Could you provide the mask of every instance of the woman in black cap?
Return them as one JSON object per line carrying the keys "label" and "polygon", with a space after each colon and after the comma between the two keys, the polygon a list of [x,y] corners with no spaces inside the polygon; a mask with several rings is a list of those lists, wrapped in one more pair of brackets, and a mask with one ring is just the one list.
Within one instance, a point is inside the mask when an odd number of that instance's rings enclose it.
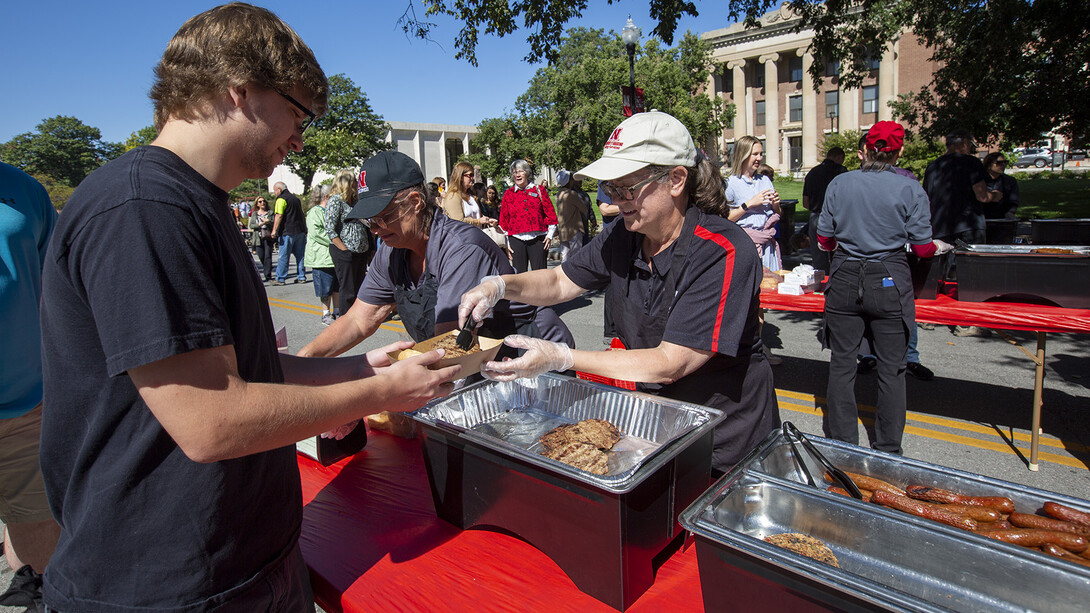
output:
{"label": "woman in black cap", "polygon": [[[382,152],[363,163],[359,179],[359,197],[348,218],[362,219],[381,241],[353,306],[300,352],[303,356],[337,356],[372,335],[395,309],[411,338],[419,342],[455,328],[460,295],[476,285],[482,277],[512,272],[511,266],[498,246],[477,228],[440,214],[435,202],[427,197],[423,175],[415,161],[399,152]],[[573,345],[572,336],[553,310],[506,302],[498,310],[500,316],[485,329],[486,336],[499,337],[517,332]]]}
{"label": "woman in black cap", "polygon": [[824,425],[826,436],[858,445],[857,409],[854,390],[857,351],[865,334],[877,359],[879,391],[872,448],[901,455],[901,443],[906,417],[905,368],[910,329],[916,327],[912,283],[905,247],[907,243],[915,255],[926,258],[950,249],[950,245],[932,240],[928,197],[918,182],[897,173],[894,168],[902,150],[905,129],[896,122],[880,121],[868,130],[862,168],[836,176],[829,185],[817,224],[817,238],[822,250],[833,252],[825,296],[824,347],[831,349],[827,397],[828,409]]}
{"label": "woman in black cap", "polygon": [[458,319],[483,319],[502,297],[545,306],[565,302],[591,290],[607,289],[616,330],[628,351],[574,351],[562,345],[518,336],[508,337],[505,344],[528,350],[518,359],[484,364],[481,374],[499,380],[536,376],[547,371],[577,370],[614,378],[638,381],[640,390],[720,409],[728,415],[715,431],[712,467],[725,473],[780,424],[770,367],[761,350],[757,315],[762,271],[759,257],[745,231],[724,217],[728,207],[717,168],[698,153],[685,126],[668,114],[654,111],[634,115],[613,131],[601,158],[575,175],[598,179],[624,220],[606,226],[598,236],[558,268],[488,278],[463,297]]}

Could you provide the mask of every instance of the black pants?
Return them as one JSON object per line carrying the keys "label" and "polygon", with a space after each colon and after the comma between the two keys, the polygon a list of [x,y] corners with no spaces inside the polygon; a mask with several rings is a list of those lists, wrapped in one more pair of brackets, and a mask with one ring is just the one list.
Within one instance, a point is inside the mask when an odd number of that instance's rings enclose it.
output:
{"label": "black pants", "polygon": [[878,362],[878,397],[874,439],[871,446],[878,450],[900,454],[902,438],[906,420],[905,360],[909,335],[902,318],[900,290],[893,286],[883,287],[883,278],[890,276],[882,262],[847,261],[842,264],[831,279],[825,293],[826,338],[831,350],[827,398],[828,409],[824,424],[825,436],[858,445],[857,408],[854,386],[856,377],[856,356],[865,332],[869,331],[872,348]]}
{"label": "black pants", "polygon": [[329,248],[339,288],[338,301],[338,315],[345,315],[356,299],[359,289],[363,282],[371,256],[370,251],[361,254],[346,250],[342,250],[332,244]]}
{"label": "black pants", "polygon": [[526,272],[528,263],[531,270],[537,270],[546,268],[546,252],[544,246],[544,235],[525,241],[511,236],[509,242],[513,257],[513,266],[516,273]]}
{"label": "black pants", "polygon": [[264,278],[267,281],[271,280],[273,271],[272,258],[275,243],[271,237],[262,237],[259,245],[256,249],[263,268]]}

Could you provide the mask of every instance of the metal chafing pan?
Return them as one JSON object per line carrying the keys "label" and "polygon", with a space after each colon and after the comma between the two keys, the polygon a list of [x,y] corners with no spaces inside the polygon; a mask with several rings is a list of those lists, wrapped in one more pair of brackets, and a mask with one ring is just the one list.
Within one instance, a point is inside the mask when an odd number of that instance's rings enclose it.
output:
{"label": "metal chafing pan", "polygon": [[[1090,570],[1024,547],[1015,546],[879,506],[831,494],[818,487],[805,486],[796,461],[807,462],[815,472],[821,469],[808,458],[798,460],[778,431],[682,513],[681,524],[695,534],[705,608],[710,611],[749,606],[773,610],[1020,611],[1085,611],[1090,590]],[[811,436],[812,443],[834,464],[848,471],[867,474],[902,486],[910,484],[932,485],[971,495],[999,495],[1011,497],[1020,511],[1033,513],[1048,499],[1082,510],[1090,507],[1085,501]],[[841,568],[835,568],[765,543],[763,537],[786,532],[803,533],[823,541],[837,556]]]}
{"label": "metal chafing pan", "polygon": [[[437,516],[461,528],[493,526],[515,533],[551,558],[580,590],[623,612],[654,582],[654,561],[683,531],[677,520],[678,512],[708,489],[714,428],[723,418],[721,411],[548,373],[535,379],[505,383],[485,382],[475,384],[434,402],[414,414],[420,435],[425,463]],[[634,448],[637,452],[606,475],[590,474],[536,453],[539,435],[558,425],[587,418],[610,420],[625,436],[617,446]]]}
{"label": "metal chafing pan", "polygon": [[[1090,308],[1090,286],[1083,282],[1090,274],[1090,247],[1070,245],[988,245],[972,244],[955,251],[958,285],[958,300],[970,302],[981,302],[995,299],[1013,302],[1045,303],[1068,308]],[[1060,249],[1071,253],[1032,253],[1041,249]]]}

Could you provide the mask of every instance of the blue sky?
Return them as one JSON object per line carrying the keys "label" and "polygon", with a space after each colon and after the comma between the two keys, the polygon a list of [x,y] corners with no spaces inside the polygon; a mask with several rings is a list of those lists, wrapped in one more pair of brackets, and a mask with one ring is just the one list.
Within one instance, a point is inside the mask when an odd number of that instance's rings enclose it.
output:
{"label": "blue sky", "polygon": [[[135,0],[78,1],[32,0],[8,3],[4,10],[5,39],[0,51],[5,86],[0,101],[0,143],[33,129],[43,119],[58,115],[74,116],[99,129],[106,141],[123,141],[129,134],[152,123],[151,104],[147,97],[155,66],[167,42],[186,19],[221,2]],[[529,49],[522,31],[501,39],[482,35],[477,49],[479,68],[454,58],[454,38],[461,27],[453,21],[432,19],[440,24],[433,36],[437,44],[406,38],[395,23],[407,6],[406,0],[307,1],[259,2],[289,23],[311,47],[327,74],[346,73],[367,95],[373,108],[387,120],[473,125],[485,118],[498,116],[510,109],[538,67],[522,61]],[[647,36],[653,27],[646,1],[620,0],[609,6],[605,0],[593,0],[581,20],[569,24],[620,31],[629,13]],[[696,1],[701,16],[680,21],[678,36],[688,30],[698,33],[728,26],[727,2]],[[417,1],[418,17],[424,13]]]}

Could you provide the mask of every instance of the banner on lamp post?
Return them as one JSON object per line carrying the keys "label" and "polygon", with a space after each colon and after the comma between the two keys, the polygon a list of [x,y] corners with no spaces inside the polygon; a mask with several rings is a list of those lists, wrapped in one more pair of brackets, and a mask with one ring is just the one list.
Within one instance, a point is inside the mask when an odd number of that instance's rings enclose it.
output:
{"label": "banner on lamp post", "polygon": [[633,105],[632,94],[632,88],[627,86],[621,86],[622,92],[623,104],[622,113],[625,117],[629,117],[636,113],[645,112],[644,95],[642,88],[635,87],[635,100]]}

